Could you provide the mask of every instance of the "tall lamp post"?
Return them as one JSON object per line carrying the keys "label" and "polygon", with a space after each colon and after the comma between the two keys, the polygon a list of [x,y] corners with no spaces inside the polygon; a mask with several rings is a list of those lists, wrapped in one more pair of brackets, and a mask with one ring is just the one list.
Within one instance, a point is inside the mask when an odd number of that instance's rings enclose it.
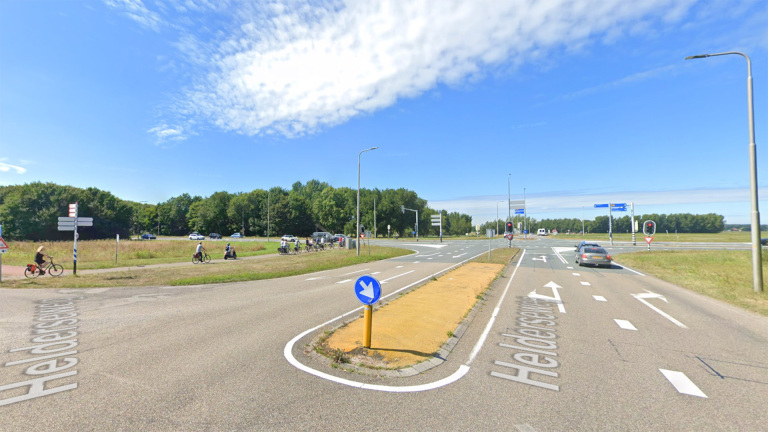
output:
{"label": "tall lamp post", "polygon": [[356,221],[357,225],[356,230],[356,248],[357,256],[359,256],[360,246],[360,184],[360,158],[363,152],[374,150],[379,147],[374,147],[361,151],[358,156],[357,189],[357,216]]}
{"label": "tall lamp post", "polygon": [[762,264],[762,258],[760,238],[760,220],[758,206],[757,173],[756,156],[756,149],[754,129],[753,99],[751,65],[750,59],[746,54],[739,52],[724,52],[721,53],[696,55],[687,57],[686,60],[704,58],[725,55],[739,55],[745,58],[747,63],[747,85],[748,107],[749,135],[750,190],[751,194],[751,229],[752,251],[753,283],[754,292],[763,292]]}

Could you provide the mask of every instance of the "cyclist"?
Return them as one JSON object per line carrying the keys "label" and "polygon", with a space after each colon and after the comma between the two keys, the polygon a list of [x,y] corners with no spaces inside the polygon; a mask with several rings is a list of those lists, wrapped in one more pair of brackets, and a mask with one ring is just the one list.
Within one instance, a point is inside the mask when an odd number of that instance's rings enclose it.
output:
{"label": "cyclist", "polygon": [[297,236],[294,241],[295,244],[294,251],[297,252],[299,251],[300,241]]}
{"label": "cyclist", "polygon": [[40,270],[40,275],[45,274],[44,267],[46,263],[44,257],[47,257],[50,261],[52,258],[44,252],[44,246],[40,246],[37,250],[35,254],[34,261]]}
{"label": "cyclist", "polygon": [[234,247],[231,247],[229,242],[226,246],[225,249],[225,258],[232,258],[236,259],[236,253]]}
{"label": "cyclist", "polygon": [[199,243],[196,248],[196,254],[200,259],[202,263],[203,260],[203,252],[206,252],[207,254],[207,250],[203,247],[202,242],[199,242]]}

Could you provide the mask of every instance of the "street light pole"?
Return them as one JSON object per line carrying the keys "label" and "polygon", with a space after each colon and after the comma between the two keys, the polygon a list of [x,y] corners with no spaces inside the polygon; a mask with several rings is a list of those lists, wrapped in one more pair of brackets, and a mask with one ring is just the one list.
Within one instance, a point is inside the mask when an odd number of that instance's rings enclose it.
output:
{"label": "street light pole", "polygon": [[758,203],[756,149],[754,127],[753,100],[753,90],[750,58],[746,54],[739,52],[722,52],[724,53],[706,54],[686,57],[686,60],[704,58],[715,56],[728,55],[739,55],[745,58],[747,63],[747,85],[748,107],[749,135],[750,190],[751,200],[751,229],[752,251],[753,283],[754,292],[763,292],[762,262],[762,258],[760,238],[760,221]]}
{"label": "street light pole", "polygon": [[358,156],[357,189],[357,216],[356,221],[357,225],[356,230],[356,246],[357,256],[359,256],[360,246],[359,244],[360,240],[360,158],[363,152],[374,150],[379,147],[374,147],[361,151]]}
{"label": "street light pole", "polygon": [[507,221],[510,221],[511,219],[511,204],[510,185],[510,178],[511,174],[508,174],[508,217]]}

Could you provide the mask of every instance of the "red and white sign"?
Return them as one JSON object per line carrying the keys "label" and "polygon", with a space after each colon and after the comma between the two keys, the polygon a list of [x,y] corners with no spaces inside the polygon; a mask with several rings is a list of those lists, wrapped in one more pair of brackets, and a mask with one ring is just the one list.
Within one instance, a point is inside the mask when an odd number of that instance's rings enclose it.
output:
{"label": "red and white sign", "polygon": [[646,242],[650,245],[650,244],[653,240],[653,237],[649,236],[645,236],[647,237],[644,237]]}
{"label": "red and white sign", "polygon": [[76,203],[74,204],[69,204],[69,217],[77,217],[77,210],[78,204]]}
{"label": "red and white sign", "polygon": [[506,238],[511,241],[513,238],[513,234],[509,233],[511,234],[506,234],[505,237]]}
{"label": "red and white sign", "polygon": [[8,250],[8,246],[2,238],[0,236],[0,253],[4,253]]}

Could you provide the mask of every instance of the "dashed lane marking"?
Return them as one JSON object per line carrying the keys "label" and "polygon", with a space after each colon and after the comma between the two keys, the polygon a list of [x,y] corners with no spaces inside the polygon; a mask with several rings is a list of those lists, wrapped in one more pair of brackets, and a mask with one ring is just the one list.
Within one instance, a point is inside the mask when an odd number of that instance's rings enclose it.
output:
{"label": "dashed lane marking", "polygon": [[675,388],[680,393],[704,398],[708,398],[683,372],[673,371],[662,369],[658,369]]}
{"label": "dashed lane marking", "polygon": [[637,331],[637,328],[630,322],[626,320],[614,319],[614,320],[620,328],[627,330],[632,330]]}
{"label": "dashed lane marking", "polygon": [[583,281],[580,281],[580,284],[584,286],[591,286],[591,283]]}
{"label": "dashed lane marking", "polygon": [[602,296],[593,295],[593,297],[596,301],[607,302],[606,298]]}

